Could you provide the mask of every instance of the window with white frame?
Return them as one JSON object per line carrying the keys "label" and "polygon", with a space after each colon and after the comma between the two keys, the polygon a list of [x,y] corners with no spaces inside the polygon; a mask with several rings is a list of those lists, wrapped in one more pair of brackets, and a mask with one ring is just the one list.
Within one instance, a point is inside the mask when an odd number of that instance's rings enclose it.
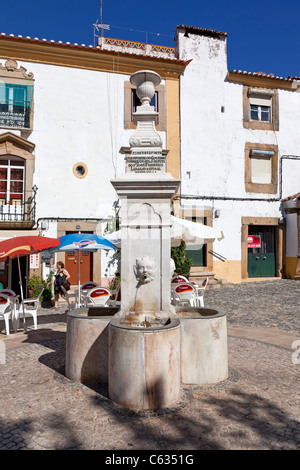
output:
{"label": "window with white frame", "polygon": [[253,94],[249,96],[250,114],[250,120],[266,122],[272,122],[272,99],[273,94],[269,95],[262,94],[262,95],[257,94]]}
{"label": "window with white frame", "polygon": [[0,206],[21,206],[24,202],[24,193],[25,171],[25,161],[22,159],[15,156],[7,159],[1,158],[0,161]]}
{"label": "window with white frame", "polygon": [[279,113],[278,94],[278,90],[250,87],[245,86],[243,93],[243,126],[250,129],[273,130],[279,130]]}

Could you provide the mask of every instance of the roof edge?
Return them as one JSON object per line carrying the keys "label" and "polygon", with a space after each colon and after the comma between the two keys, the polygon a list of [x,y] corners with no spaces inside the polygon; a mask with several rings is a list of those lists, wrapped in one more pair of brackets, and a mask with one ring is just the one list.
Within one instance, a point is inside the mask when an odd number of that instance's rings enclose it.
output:
{"label": "roof edge", "polygon": [[177,32],[180,29],[184,29],[187,36],[190,33],[198,35],[211,37],[220,39],[223,38],[227,37],[228,35],[226,32],[222,32],[215,30],[197,27],[191,26],[180,25],[175,27]]}

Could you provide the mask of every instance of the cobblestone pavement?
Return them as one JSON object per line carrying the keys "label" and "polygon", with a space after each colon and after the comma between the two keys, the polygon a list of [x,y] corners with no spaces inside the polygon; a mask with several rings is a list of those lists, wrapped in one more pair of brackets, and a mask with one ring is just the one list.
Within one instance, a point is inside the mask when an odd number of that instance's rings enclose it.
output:
{"label": "cobblestone pavement", "polygon": [[[300,357],[292,346],[292,341],[299,337],[300,297],[300,282],[285,280],[222,287],[206,291],[204,306],[226,310],[228,325],[229,378],[224,382],[209,386],[183,386],[180,402],[173,408],[155,411],[135,412],[120,407],[109,400],[106,385],[73,383],[64,376],[66,321],[65,307],[61,306],[57,314],[43,308],[38,316],[39,329],[34,331],[30,326],[26,335],[21,331],[7,338],[2,332],[0,336],[7,348],[5,364],[0,364],[0,449],[30,449],[34,450],[77,449],[100,449],[112,451],[125,450],[130,451],[143,449],[152,451],[216,449],[221,450],[300,449],[300,420],[299,401]],[[280,346],[278,341],[267,342],[267,332],[272,332],[275,338],[285,337],[285,346]]]}
{"label": "cobblestone pavement", "polygon": [[227,313],[227,320],[229,325],[240,325],[254,327],[277,328],[286,331],[300,332],[300,282],[286,279],[280,280],[242,283],[216,289],[208,290],[205,293],[205,307],[213,308],[217,308]]}

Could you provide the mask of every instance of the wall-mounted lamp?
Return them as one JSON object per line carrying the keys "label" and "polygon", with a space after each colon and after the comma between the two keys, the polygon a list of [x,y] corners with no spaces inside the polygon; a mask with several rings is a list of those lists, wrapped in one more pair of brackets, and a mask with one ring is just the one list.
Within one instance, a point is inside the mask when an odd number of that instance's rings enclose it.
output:
{"label": "wall-mounted lamp", "polygon": [[214,218],[219,218],[220,216],[220,210],[218,209],[216,209],[214,213]]}

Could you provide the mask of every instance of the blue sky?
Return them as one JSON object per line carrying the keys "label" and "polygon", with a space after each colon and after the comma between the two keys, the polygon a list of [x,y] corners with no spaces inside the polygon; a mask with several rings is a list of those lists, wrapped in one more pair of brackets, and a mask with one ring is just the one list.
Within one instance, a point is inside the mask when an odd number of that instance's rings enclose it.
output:
{"label": "blue sky", "polygon": [[[102,0],[102,22],[110,25],[110,30],[105,32],[105,36],[163,45],[174,46],[174,32],[177,25],[183,24],[227,32],[228,70],[238,69],[254,72],[274,73],[279,76],[300,76],[299,47],[300,15],[300,0],[290,0],[287,4],[278,0],[239,0],[126,0]],[[100,21],[100,0],[21,0],[0,0],[0,33],[28,36],[43,39],[90,45],[94,45],[93,24]]]}

